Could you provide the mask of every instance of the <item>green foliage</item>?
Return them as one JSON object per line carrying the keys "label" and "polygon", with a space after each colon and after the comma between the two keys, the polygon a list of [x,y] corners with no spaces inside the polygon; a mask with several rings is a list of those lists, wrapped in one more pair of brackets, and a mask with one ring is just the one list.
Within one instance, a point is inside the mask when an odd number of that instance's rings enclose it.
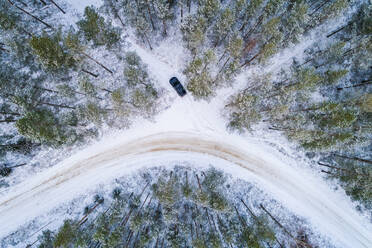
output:
{"label": "green foliage", "polygon": [[16,126],[19,133],[35,141],[45,143],[43,142],[54,144],[60,144],[64,142],[65,138],[59,125],[54,115],[51,111],[45,109],[36,110],[31,112],[27,112],[23,117],[16,122]]}
{"label": "green foliage", "polygon": [[207,24],[205,19],[201,17],[189,16],[185,18],[184,22],[181,26],[180,28],[183,36],[183,40],[187,43],[187,47],[193,54],[197,54],[200,48],[203,44],[206,38],[205,33],[207,28]]}
{"label": "green foliage", "polygon": [[254,221],[254,231],[255,235],[261,242],[268,243],[273,242],[275,239],[275,234],[273,230],[273,229],[268,226],[269,221],[265,215],[259,215]]}
{"label": "green foliage", "polygon": [[293,91],[297,91],[304,90],[311,91],[315,90],[317,85],[321,82],[321,78],[319,74],[313,69],[309,69],[305,68],[307,69],[302,69],[295,72],[295,80],[296,80],[294,84],[290,84],[287,88],[289,90]]}
{"label": "green foliage", "polygon": [[268,16],[273,16],[280,11],[284,3],[284,1],[282,0],[269,0],[266,5],[265,8],[265,14]]}
{"label": "green foliage", "polygon": [[156,184],[153,185],[152,188],[154,195],[158,198],[161,203],[167,206],[171,206],[173,204],[177,201],[179,197],[179,193],[177,189],[177,187],[178,183],[177,178],[171,178],[168,180],[164,179],[166,178],[161,177]]}
{"label": "green foliage", "polygon": [[91,97],[95,97],[97,93],[96,88],[87,78],[82,78],[80,81],[80,89],[86,94]]}
{"label": "green foliage", "polygon": [[[249,1],[245,1],[245,8],[244,19],[247,20],[251,19],[259,10],[262,5],[264,1],[262,0],[253,0]],[[249,4],[246,3],[250,2],[249,3]]]}
{"label": "green foliage", "polygon": [[163,24],[163,34],[166,35],[167,33],[166,21],[169,20],[171,20],[174,16],[170,5],[170,1],[166,0],[153,0],[152,3],[154,7],[156,15],[162,22]]}
{"label": "green foliage", "polygon": [[38,240],[40,241],[40,245],[39,243],[38,248],[53,248],[53,244],[54,236],[53,232],[49,231],[51,230],[47,230],[42,232],[42,235],[39,235]]}
{"label": "green foliage", "polygon": [[41,63],[48,69],[54,70],[67,69],[71,68],[75,65],[75,61],[72,55],[68,53],[66,49],[61,43],[61,38],[60,34],[54,35],[55,36],[50,36],[45,33],[41,36],[33,36],[30,41],[30,45],[32,49],[34,54],[38,57]]}
{"label": "green foliage", "polygon": [[218,211],[225,211],[228,207],[228,203],[227,199],[223,196],[223,194],[215,192],[212,192],[210,197],[209,200],[210,200],[209,203],[210,208],[211,208]]}
{"label": "green foliage", "polygon": [[72,51],[77,52],[81,50],[83,50],[83,46],[79,38],[78,34],[73,31],[75,30],[69,30],[63,40],[63,44],[69,49]]}
{"label": "green foliage", "polygon": [[208,99],[212,96],[215,95],[213,88],[213,80],[210,74],[209,73],[204,71],[190,79],[187,86],[188,91],[189,91],[194,95],[196,99]]}
{"label": "green foliage", "polygon": [[336,83],[348,73],[348,70],[339,70],[335,71],[331,70],[327,70],[325,74],[325,84],[334,84]]}
{"label": "green foliage", "polygon": [[93,236],[93,239],[97,241],[99,241],[104,244],[104,247],[107,244],[109,235],[110,233],[110,228],[107,216],[104,213],[100,215],[97,220],[97,227]]}
{"label": "green foliage", "polygon": [[264,247],[260,245],[259,241],[256,236],[255,236],[253,231],[252,228],[245,228],[242,232],[240,236],[240,242],[245,246],[255,248],[259,248]]}
{"label": "green foliage", "polygon": [[199,4],[198,13],[208,20],[210,20],[214,18],[218,12],[218,11],[220,8],[220,1],[216,0],[199,0]]}
{"label": "green foliage", "polygon": [[[142,62],[139,56],[134,52],[127,52],[125,56],[124,78],[125,78],[128,85],[132,90],[131,95],[131,101],[133,106],[143,111],[143,115],[148,115],[154,112],[156,109],[155,103],[158,98],[158,93],[153,84],[148,74],[146,65]],[[117,100],[123,103],[120,99],[119,92],[116,92],[113,100]],[[125,115],[129,112],[126,111],[122,113]],[[123,108],[120,109],[123,110]]]}
{"label": "green foliage", "polygon": [[145,86],[145,88],[138,88],[133,91],[132,96],[132,103],[135,107],[140,109],[144,112],[141,113],[145,115],[153,113],[156,109],[155,102],[158,97],[158,93],[157,92],[151,85],[148,86]]}
{"label": "green foliage", "polygon": [[143,224],[144,224],[144,220],[145,220],[142,214],[140,213],[138,214],[136,214],[131,220],[130,226],[131,230],[138,231]]}
{"label": "green foliage", "polygon": [[363,112],[372,113],[372,93],[368,93],[364,95],[363,95],[359,103],[360,104],[360,108]]}
{"label": "green foliage", "polygon": [[193,240],[192,243],[193,247],[198,248],[207,248],[207,246],[202,239],[198,238],[197,238]]}
{"label": "green foliage", "polygon": [[236,130],[241,132],[243,131],[250,130],[252,125],[258,123],[262,118],[260,113],[256,109],[256,105],[258,100],[258,96],[247,94],[244,92],[238,94],[230,99],[228,104],[226,106],[229,112],[229,119],[228,128],[232,130]]}
{"label": "green foliage", "polygon": [[226,46],[226,50],[227,50],[231,58],[235,59],[240,58],[242,54],[243,44],[243,40],[240,36],[236,35],[234,35],[228,42]]}
{"label": "green foliage", "polygon": [[118,89],[114,90],[111,95],[111,99],[113,103],[115,112],[117,117],[124,117],[126,118],[130,116],[131,112],[130,107],[129,109],[129,104],[128,102],[124,100],[125,94],[123,87]]}
{"label": "green foliage", "polygon": [[337,158],[333,158],[335,159],[338,165],[331,169],[330,177],[339,179],[342,186],[345,190],[346,194],[350,196],[354,201],[362,202],[367,209],[372,209],[372,187],[371,183],[372,179],[372,169],[367,165],[363,165],[361,166],[359,162]]}
{"label": "green foliage", "polygon": [[368,35],[372,34],[372,10],[368,4],[368,3],[362,5],[356,17],[355,16],[356,22],[356,24],[355,24],[357,31],[358,29],[357,33],[361,33],[363,35]]}
{"label": "green foliage", "polygon": [[55,236],[54,243],[53,242],[54,247],[69,247],[69,244],[73,243],[76,239],[76,232],[77,228],[72,220],[65,220],[63,225],[62,226],[58,231]]}
{"label": "green foliage", "polygon": [[227,8],[223,10],[219,16],[220,17],[218,17],[214,26],[214,30],[213,34],[216,46],[217,45],[218,45],[220,41],[221,41],[226,38],[226,37],[232,30],[234,23],[234,16],[232,11],[228,8]]}
{"label": "green foliage", "polygon": [[187,89],[192,93],[195,98],[200,99],[210,99],[211,96],[215,95],[215,89],[218,83],[212,77],[210,71],[211,62],[215,60],[215,53],[211,50],[207,50],[202,57],[197,57],[188,65],[184,71],[185,74],[189,77],[189,81],[187,85]]}
{"label": "green foliage", "polygon": [[225,183],[226,179],[226,178],[223,173],[223,172],[211,167],[205,172],[205,176],[202,185],[208,189],[210,191],[214,191],[219,187],[220,187]]}
{"label": "green foliage", "polygon": [[184,197],[188,198],[191,197],[192,193],[193,193],[193,189],[188,185],[190,184],[185,184],[182,188],[182,192]]}
{"label": "green foliage", "polygon": [[346,0],[337,0],[333,2],[330,5],[326,6],[323,12],[325,15],[327,12],[328,18],[330,18],[335,17],[339,15],[340,15],[341,12],[348,7],[348,1]]}
{"label": "green foliage", "polygon": [[[259,247],[274,246],[275,234],[266,215],[257,214],[256,218],[247,218],[248,213],[244,211],[244,206],[237,206],[234,188],[224,189],[224,183],[227,177],[223,172],[212,168],[208,169],[205,173],[191,170],[185,167],[178,167],[170,171],[159,169],[153,178],[154,182],[149,193],[148,187],[141,186],[138,190],[139,194],[129,193],[134,189],[124,186],[116,189],[117,194],[121,192],[120,197],[113,199],[109,206],[103,208],[101,213],[89,213],[87,221],[81,225],[67,219],[56,235],[51,234],[38,237],[39,241],[46,240],[54,243],[54,247],[86,247],[93,241],[106,248],[117,247],[134,244],[146,248],[153,247],[157,242],[160,247],[163,243],[168,247],[206,247],[221,248],[226,246],[237,247]],[[200,177],[202,190],[195,190],[195,195],[189,198],[179,197],[183,186],[182,182],[188,182],[190,188],[199,188],[196,178],[196,172]],[[228,206],[233,203],[237,208],[234,212]],[[127,238],[132,235],[132,241],[128,242]],[[186,175],[194,175],[191,179]],[[222,205],[218,203],[221,199]]]}
{"label": "green foliage", "polygon": [[216,234],[212,233],[208,235],[208,242],[212,248],[222,248],[223,246],[221,242],[219,237]]}
{"label": "green foliage", "polygon": [[325,150],[323,151],[325,151],[333,149],[338,145],[340,146],[341,144],[346,143],[351,139],[354,137],[353,133],[345,133],[327,134],[323,132],[310,132],[310,135],[318,135],[309,137],[310,140],[302,142],[302,146],[306,149],[317,151]]}
{"label": "green foliage", "polygon": [[76,92],[75,92],[73,88],[67,84],[62,84],[57,86],[57,90],[64,96],[70,98],[74,97]]}
{"label": "green foliage", "polygon": [[263,41],[265,42],[269,41],[271,37],[274,37],[279,35],[280,33],[279,29],[280,23],[280,18],[278,17],[277,17],[270,19],[268,22],[263,25],[261,33]]}
{"label": "green foliage", "polygon": [[80,114],[84,119],[97,125],[101,125],[103,120],[104,116],[106,113],[98,104],[91,101],[89,102],[87,102],[87,104],[80,107]]}
{"label": "green foliage", "polygon": [[19,19],[14,13],[4,6],[3,7],[4,3],[1,3],[0,8],[0,29],[4,30],[5,31],[12,30],[16,28],[16,22],[20,20],[17,19]]}
{"label": "green foliage", "polygon": [[288,31],[288,42],[298,43],[299,41],[299,36],[305,31],[304,27],[309,18],[308,13],[309,6],[308,5],[305,1],[296,1],[293,6],[289,16],[285,21],[285,25]]}
{"label": "green foliage", "polygon": [[146,66],[143,64],[139,56],[134,52],[127,52],[125,56],[125,59],[126,63],[124,69],[124,76],[127,82],[130,87],[134,87],[140,84],[147,84],[148,80],[149,80]]}
{"label": "green foliage", "polygon": [[105,22],[104,18],[98,14],[95,8],[91,6],[85,7],[84,15],[84,19],[80,20],[77,24],[79,28],[80,32],[84,33],[84,37],[89,41],[93,41],[94,46],[99,46],[106,45],[109,49],[116,44],[120,39],[120,35],[119,31],[111,26],[111,24]]}
{"label": "green foliage", "polygon": [[147,21],[143,16],[137,16],[139,17],[135,19],[135,23],[134,25],[136,28],[136,34],[141,37],[148,40],[147,33],[149,33],[151,28],[150,29],[150,25]]}
{"label": "green foliage", "polygon": [[267,61],[268,59],[269,58],[277,52],[278,44],[275,42],[270,42],[265,44],[260,52],[260,54],[259,58],[261,63],[263,63]]}

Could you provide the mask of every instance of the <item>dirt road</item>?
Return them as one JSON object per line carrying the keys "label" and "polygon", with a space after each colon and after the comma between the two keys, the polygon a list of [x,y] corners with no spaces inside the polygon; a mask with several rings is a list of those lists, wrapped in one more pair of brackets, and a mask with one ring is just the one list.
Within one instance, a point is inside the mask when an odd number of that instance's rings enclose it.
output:
{"label": "dirt road", "polygon": [[7,223],[7,229],[0,228],[0,237],[12,231],[26,220],[37,216],[68,199],[72,193],[82,191],[99,182],[104,182],[113,176],[143,166],[143,161],[154,161],[174,156],[186,160],[194,157],[205,156],[225,161],[226,169],[234,172],[243,178],[254,178],[268,190],[280,199],[285,199],[284,205],[306,217],[318,228],[344,247],[372,247],[372,240],[371,229],[360,223],[360,216],[355,215],[353,211],[341,203],[333,201],[332,193],[324,184],[318,184],[317,179],[309,177],[301,172],[270,156],[262,157],[248,146],[244,147],[222,142],[220,138],[205,136],[198,133],[186,132],[167,132],[154,134],[135,139],[93,154],[88,153],[76,159],[72,158],[15,188],[15,190],[0,200],[0,223]]}

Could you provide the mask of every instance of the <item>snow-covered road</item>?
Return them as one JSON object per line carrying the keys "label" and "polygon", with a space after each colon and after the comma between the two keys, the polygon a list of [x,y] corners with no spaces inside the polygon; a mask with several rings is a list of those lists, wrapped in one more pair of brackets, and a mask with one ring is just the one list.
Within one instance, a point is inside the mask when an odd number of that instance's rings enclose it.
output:
{"label": "snow-covered road", "polygon": [[[320,232],[330,237],[338,246],[354,248],[361,247],[372,247],[371,226],[360,216],[354,211],[346,201],[330,190],[328,186],[305,169],[292,166],[295,162],[286,157],[281,157],[269,147],[252,142],[237,135],[228,134],[216,126],[204,128],[202,123],[194,123],[202,118],[191,118],[187,108],[181,111],[185,104],[190,104],[191,109],[201,110],[202,106],[193,106],[189,98],[177,99],[174,106],[160,116],[156,123],[149,123],[122,133],[118,133],[78,153],[52,168],[21,184],[16,186],[12,192],[0,199],[0,223],[7,223],[5,228],[0,228],[0,237],[4,237],[26,221],[38,216],[67,201],[73,197],[83,193],[91,187],[100,183],[109,182],[116,177],[147,166],[153,166],[165,161],[172,161],[189,160],[196,164],[206,162],[210,163],[240,178],[257,182],[265,190],[269,192],[286,207],[309,220]],[[178,113],[181,119],[175,118]]]}

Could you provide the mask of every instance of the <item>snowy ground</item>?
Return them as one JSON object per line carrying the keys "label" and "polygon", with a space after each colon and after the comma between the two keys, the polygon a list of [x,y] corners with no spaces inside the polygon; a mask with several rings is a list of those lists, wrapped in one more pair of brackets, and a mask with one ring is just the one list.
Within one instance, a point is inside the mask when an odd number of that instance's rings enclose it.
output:
{"label": "snowy ground", "polygon": [[[194,101],[190,95],[180,99],[168,84],[169,78],[175,75],[182,79],[180,69],[182,50],[172,56],[164,56],[165,50],[177,51],[176,44],[165,43],[151,53],[132,42],[131,48],[139,54],[158,82],[169,91],[171,106],[157,117],[153,122],[140,120],[129,130],[115,132],[58,164],[15,186],[6,194],[0,195],[0,223],[6,223],[6,228],[0,227],[0,238],[8,235],[23,224],[84,193],[91,187],[111,180],[139,169],[177,161],[187,160],[195,164],[213,164],[238,178],[256,182],[262,189],[267,191],[291,211],[308,219],[315,229],[331,238],[337,247],[372,247],[372,225],[355,211],[352,203],[340,192],[335,192],[330,189],[328,184],[304,164],[304,160],[297,160],[287,156],[256,138],[245,137],[227,132],[220,111],[226,99],[236,88],[221,90],[216,98],[211,103]],[[248,76],[261,68],[252,68],[237,78],[237,87],[245,85]],[[90,0],[76,2],[79,12],[87,3],[92,4]],[[282,61],[276,65],[288,62],[283,54],[279,54],[276,59]],[[281,146],[288,150],[288,145]]]}
{"label": "snowy ground", "polygon": [[269,192],[293,212],[309,219],[310,223],[322,233],[329,235],[339,247],[371,247],[372,243],[371,230],[371,225],[355,212],[350,204],[344,197],[331,191],[327,185],[309,171],[296,165],[296,161],[284,156],[267,146],[237,135],[226,133],[223,122],[218,116],[212,105],[195,102],[188,96],[184,98],[177,98],[169,109],[159,116],[154,123],[139,123],[133,128],[124,132],[118,132],[81,151],[59,164],[16,186],[12,192],[0,199],[0,223],[7,223],[7,228],[0,229],[0,238],[5,236],[27,221],[40,215],[88,190],[91,186],[110,181],[114,178],[131,172],[139,168],[155,166],[166,161],[172,162],[182,160],[212,164],[239,178],[250,181],[255,181],[265,190]]}

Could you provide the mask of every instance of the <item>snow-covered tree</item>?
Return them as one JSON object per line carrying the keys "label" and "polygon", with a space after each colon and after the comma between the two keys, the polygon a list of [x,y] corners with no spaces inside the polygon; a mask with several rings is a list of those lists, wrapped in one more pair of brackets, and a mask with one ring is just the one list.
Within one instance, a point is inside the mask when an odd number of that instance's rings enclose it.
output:
{"label": "snow-covered tree", "polygon": [[84,19],[77,22],[80,31],[84,36],[87,41],[93,41],[93,44],[96,46],[106,45],[109,49],[110,48],[115,45],[120,39],[120,35],[119,30],[113,27],[110,23],[106,23],[103,17],[99,15],[99,14],[93,6],[89,7],[89,6],[85,8],[84,15]]}

